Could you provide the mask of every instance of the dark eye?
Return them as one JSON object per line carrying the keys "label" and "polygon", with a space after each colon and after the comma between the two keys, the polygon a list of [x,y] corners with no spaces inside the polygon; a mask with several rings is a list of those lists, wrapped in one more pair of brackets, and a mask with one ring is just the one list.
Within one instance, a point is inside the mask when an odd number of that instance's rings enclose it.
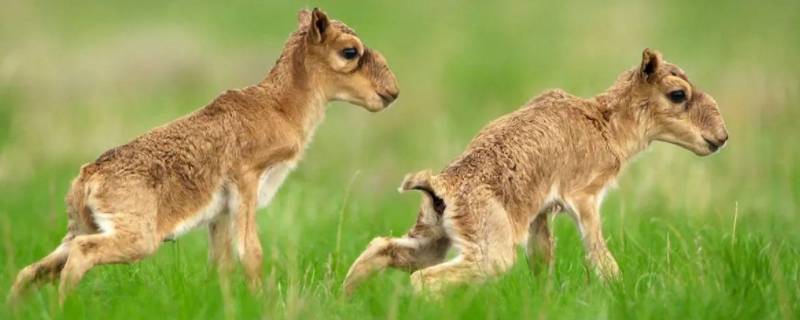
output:
{"label": "dark eye", "polygon": [[358,50],[355,48],[346,48],[341,51],[341,53],[342,57],[348,60],[351,60],[357,58],[359,55]]}
{"label": "dark eye", "polygon": [[674,103],[681,103],[685,101],[687,97],[684,90],[676,90],[668,93],[668,98]]}

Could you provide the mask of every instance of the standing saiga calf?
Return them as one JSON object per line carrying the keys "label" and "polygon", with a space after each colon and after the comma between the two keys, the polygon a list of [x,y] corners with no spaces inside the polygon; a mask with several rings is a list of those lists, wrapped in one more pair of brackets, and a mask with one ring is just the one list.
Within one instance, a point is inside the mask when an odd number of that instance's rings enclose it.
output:
{"label": "standing saiga calf", "polygon": [[[447,284],[478,280],[507,271],[515,259],[515,245],[527,242],[527,254],[535,271],[544,269],[551,263],[553,246],[548,221],[548,213],[565,210],[574,218],[581,233],[588,261],[602,278],[613,278],[619,275],[618,265],[607,248],[602,234],[599,210],[604,194],[629,159],[647,147],[653,141],[665,141],[684,147],[699,155],[709,155],[724,145],[728,137],[724,123],[713,98],[695,88],[681,69],[663,60],[658,52],[646,49],[640,66],[622,74],[609,90],[591,99],[583,99],[559,90],[552,90],[537,97],[520,109],[494,121],[482,130],[462,155],[437,175],[424,171],[408,175],[400,190],[421,190],[424,194],[417,223],[403,238],[375,238],[351,267],[344,283],[345,293],[351,293],[358,283],[373,273],[389,266],[413,272],[410,279],[416,290],[426,289],[437,291]],[[452,245],[460,254],[448,262],[441,263]]]}
{"label": "standing saiga calf", "polygon": [[62,302],[66,295],[92,267],[103,264],[132,262],[153,254],[164,240],[173,239],[198,226],[209,224],[209,258],[221,271],[231,268],[232,250],[242,263],[250,286],[255,289],[261,286],[262,254],[255,217],[256,209],[267,205],[289,172],[296,166],[324,115],[327,102],[334,100],[348,101],[375,112],[385,109],[398,95],[396,80],[381,54],[365,46],[352,29],[341,22],[329,19],[321,10],[301,11],[298,18],[298,30],[290,36],[280,57],[266,78],[255,86],[225,92],[203,108],[185,117],[146,133],[129,143],[107,151],[95,161],[83,166],[66,197],[69,221],[67,234],[55,251],[19,272],[11,291],[11,297],[17,297],[29,283],[60,278],[59,296]]}

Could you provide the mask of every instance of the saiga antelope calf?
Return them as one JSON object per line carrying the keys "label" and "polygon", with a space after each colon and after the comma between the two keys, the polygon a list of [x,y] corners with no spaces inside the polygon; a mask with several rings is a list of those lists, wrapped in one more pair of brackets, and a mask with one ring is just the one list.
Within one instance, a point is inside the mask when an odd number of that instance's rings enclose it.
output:
{"label": "saiga antelope calf", "polygon": [[248,283],[253,288],[260,288],[262,257],[255,216],[256,208],[267,205],[287,175],[300,160],[325,112],[326,103],[333,100],[347,101],[375,112],[386,108],[398,95],[396,80],[381,54],[365,46],[350,27],[336,20],[329,20],[324,12],[301,10],[298,19],[298,29],[290,36],[280,57],[266,78],[256,85],[239,90],[227,90],[205,107],[185,117],[151,131],[126,144],[107,151],[95,161],[83,166],[66,197],[69,223],[67,234],[55,251],[20,271],[11,290],[11,298],[17,297],[29,283],[60,278],[59,296],[61,301],[89,269],[100,264],[133,262],[153,254],[162,241],[175,238],[191,229],[209,224],[209,260],[222,271],[231,268],[232,249],[243,264]]}
{"label": "saiga antelope calf", "polygon": [[[665,141],[684,147],[699,155],[709,155],[724,145],[728,137],[724,122],[712,97],[696,89],[681,69],[663,60],[658,52],[645,49],[640,66],[622,74],[609,90],[590,99],[579,98],[560,90],[552,90],[535,98],[518,110],[493,121],[477,135],[462,155],[437,175],[424,171],[406,176],[400,190],[423,190],[423,199],[416,224],[403,238],[375,238],[351,266],[343,285],[345,292],[350,294],[359,282],[375,272],[390,267],[409,270],[414,288],[437,291],[447,284],[480,280],[507,270],[515,260],[515,244],[527,244],[527,254],[535,271],[544,269],[550,265],[553,247],[547,215],[563,209],[573,217],[581,233],[587,259],[601,277],[612,278],[619,274],[618,265],[606,246],[601,230],[599,209],[605,193],[630,158],[649,146],[652,141]],[[441,263],[451,245],[459,251],[458,256],[447,262]]]}

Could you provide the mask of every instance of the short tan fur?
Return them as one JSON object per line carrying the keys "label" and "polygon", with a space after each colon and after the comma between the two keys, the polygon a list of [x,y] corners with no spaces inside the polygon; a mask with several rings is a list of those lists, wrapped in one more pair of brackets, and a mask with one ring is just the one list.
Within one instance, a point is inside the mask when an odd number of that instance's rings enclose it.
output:
{"label": "short tan fur", "polygon": [[[423,190],[423,198],[417,222],[405,236],[398,238],[381,237],[374,239],[352,265],[344,282],[344,290],[350,294],[359,283],[375,272],[391,267],[413,272],[410,279],[416,289],[437,291],[449,284],[477,281],[507,271],[515,261],[515,244],[526,245],[531,266],[536,270],[547,270],[552,260],[553,246],[548,217],[552,212],[566,211],[573,217],[581,233],[587,260],[602,278],[616,278],[619,274],[618,265],[607,247],[602,233],[599,209],[605,193],[628,161],[654,141],[666,141],[683,147],[699,155],[709,155],[724,145],[729,136],[714,98],[694,87],[680,68],[663,60],[660,53],[646,49],[639,66],[622,74],[608,90],[590,99],[579,98],[560,90],[547,91],[516,111],[494,120],[477,135],[464,153],[437,175],[424,171],[407,175],[400,190]],[[452,260],[443,262],[450,247],[457,249],[458,255]]]}
{"label": "short tan fur", "polygon": [[348,101],[374,112],[385,109],[398,95],[397,80],[380,53],[365,46],[351,28],[341,22],[329,19],[321,10],[301,11],[298,17],[298,29],[290,36],[280,57],[267,77],[257,85],[224,92],[205,107],[187,116],[155,129],[126,144],[107,151],[95,161],[83,166],[66,197],[69,220],[67,234],[60,245],[50,254],[20,271],[10,293],[14,300],[31,284],[60,278],[60,296],[61,302],[88,270],[98,265],[113,263],[128,263],[152,255],[163,241],[175,238],[196,227],[208,225],[210,243],[209,260],[224,273],[231,268],[233,257],[241,261],[251,288],[257,289],[261,286],[262,254],[255,217],[256,208],[267,205],[287,175],[299,162],[325,112],[326,104],[333,100]]}

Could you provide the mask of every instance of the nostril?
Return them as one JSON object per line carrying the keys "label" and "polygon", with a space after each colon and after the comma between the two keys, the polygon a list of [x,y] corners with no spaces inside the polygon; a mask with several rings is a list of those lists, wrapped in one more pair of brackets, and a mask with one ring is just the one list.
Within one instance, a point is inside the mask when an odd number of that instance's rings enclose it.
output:
{"label": "nostril", "polygon": [[720,144],[725,144],[729,137],[726,133],[725,136],[723,136],[720,140]]}
{"label": "nostril", "polygon": [[387,105],[395,100],[397,95],[396,94],[386,93],[380,93],[378,94],[385,104],[387,104]]}
{"label": "nostril", "polygon": [[703,137],[709,149],[713,152],[717,150],[722,146],[722,142],[717,143],[704,137]]}
{"label": "nostril", "polygon": [[397,92],[389,93],[389,94],[393,99],[394,100],[395,98],[396,100],[399,95],[399,91],[395,91]]}

